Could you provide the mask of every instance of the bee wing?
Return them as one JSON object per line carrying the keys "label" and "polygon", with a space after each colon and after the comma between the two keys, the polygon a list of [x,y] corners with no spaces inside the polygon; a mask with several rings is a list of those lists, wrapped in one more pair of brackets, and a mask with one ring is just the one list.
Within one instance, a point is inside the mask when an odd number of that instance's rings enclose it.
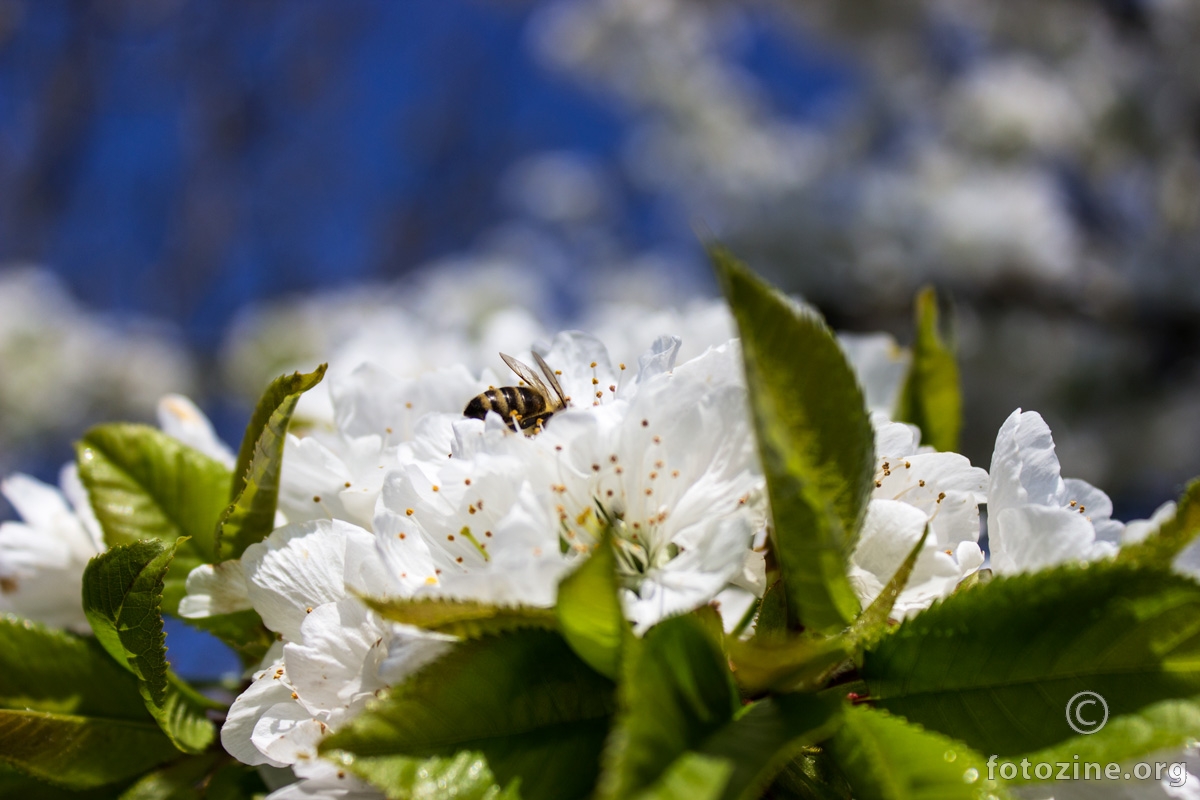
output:
{"label": "bee wing", "polygon": [[564,392],[554,372],[545,361],[539,353],[533,352],[533,357],[547,379],[551,388],[561,404],[567,406],[567,400]]}
{"label": "bee wing", "polygon": [[532,388],[539,391],[548,397],[550,393],[544,383],[530,367],[522,362],[504,353],[500,353],[501,357],[508,366],[516,373],[518,377]]}

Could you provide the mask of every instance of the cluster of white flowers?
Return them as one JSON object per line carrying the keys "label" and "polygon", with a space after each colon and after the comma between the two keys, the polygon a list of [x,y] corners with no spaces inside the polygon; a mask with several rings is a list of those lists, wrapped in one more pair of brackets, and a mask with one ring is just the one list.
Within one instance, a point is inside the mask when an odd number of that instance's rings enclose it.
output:
{"label": "cluster of white flowers", "polygon": [[602,528],[611,528],[617,542],[625,607],[638,629],[723,596],[740,616],[765,586],[761,543],[766,520],[765,500],[753,444],[737,343],[729,340],[677,365],[680,339],[660,336],[635,364],[612,363],[599,339],[569,331],[539,348],[571,402],[534,437],[514,432],[494,413],[483,420],[464,418],[462,409],[472,397],[503,381],[486,369],[478,379],[461,364],[406,379],[367,363],[328,384],[335,426],[286,441],[280,508],[288,522],[238,561],[196,569],[180,613],[197,617],[254,607],[280,639],[247,690],[233,705],[221,736],[227,749],[246,763],[292,767],[304,783],[281,793],[355,784],[315,758],[320,740],[350,720],[376,691],[390,685],[447,647],[445,639],[383,621],[357,598],[364,594],[379,597],[443,597],[546,607],[554,603],[558,581],[596,544]]}
{"label": "cluster of white flowers", "polygon": [[[749,421],[738,342],[732,339],[677,363],[681,339],[663,335],[635,363],[613,363],[599,339],[572,331],[535,348],[553,368],[571,403],[533,437],[514,432],[495,414],[481,420],[464,418],[461,409],[473,395],[506,381],[486,371],[478,378],[461,366],[404,379],[367,363],[329,385],[337,428],[288,439],[280,509],[289,522],[237,561],[193,572],[182,613],[200,615],[254,608],[281,638],[231,712],[223,731],[225,747],[246,763],[291,767],[304,781],[277,794],[366,788],[315,757],[321,738],[347,723],[371,696],[450,646],[444,638],[386,622],[359,601],[359,595],[471,599],[500,604],[553,605],[558,583],[594,545],[606,526],[615,534],[626,614],[639,631],[672,614],[715,601],[730,629],[766,587],[762,550],[769,514]],[[875,597],[929,525],[930,535],[894,614],[905,617],[927,607],[985,564],[980,542],[979,506],[989,504],[992,569],[1006,574],[1111,554],[1122,535],[1104,493],[1082,482],[1061,479],[1049,431],[1037,413],[1016,411],[1000,431],[990,473],[960,455],[921,447],[916,428],[887,419],[904,370],[905,354],[889,337],[849,337],[842,343],[866,389],[876,431],[876,487],[849,572],[863,604]]]}
{"label": "cluster of white flowers", "polygon": [[[770,515],[752,432],[738,340],[728,339],[681,360],[686,345],[673,334],[654,338],[635,363],[613,362],[599,338],[568,331],[535,345],[571,402],[533,436],[512,430],[493,412],[481,420],[464,417],[463,409],[472,396],[514,381],[456,363],[403,376],[366,362],[323,383],[333,422],[287,438],[280,498],[280,527],[237,560],[199,567],[191,574],[180,614],[196,618],[254,608],[278,639],[231,708],[221,733],[225,749],[246,764],[290,769],[299,780],[276,791],[271,798],[379,796],[374,790],[317,756],[321,740],[353,719],[370,699],[453,646],[453,639],[386,621],[363,603],[361,597],[472,599],[497,604],[552,606],[559,581],[583,559],[606,528],[615,539],[624,609],[638,632],[671,615],[714,602],[732,630],[766,587],[763,551]],[[887,335],[845,337],[841,343],[864,388],[876,437],[875,487],[848,574],[862,604],[872,601],[929,527],[929,535],[893,616],[910,616],[953,591],[965,577],[988,565],[981,545],[980,505],[987,503],[991,570],[1008,574],[1112,555],[1123,541],[1141,540],[1173,510],[1167,505],[1152,520],[1124,526],[1111,520],[1112,505],[1101,491],[1079,480],[1062,480],[1049,429],[1037,413],[1016,411],[1001,427],[988,472],[959,455],[921,446],[917,428],[889,420],[908,355]],[[81,569],[104,544],[73,469],[66,469],[61,492],[19,475],[2,487],[26,521],[0,526],[0,609],[86,632],[78,601]],[[175,395],[160,403],[160,424],[167,433],[229,464],[233,458],[195,406]],[[673,321],[699,337],[729,330],[729,318],[701,305]],[[1180,558],[1179,568],[1199,574],[1194,547]]]}

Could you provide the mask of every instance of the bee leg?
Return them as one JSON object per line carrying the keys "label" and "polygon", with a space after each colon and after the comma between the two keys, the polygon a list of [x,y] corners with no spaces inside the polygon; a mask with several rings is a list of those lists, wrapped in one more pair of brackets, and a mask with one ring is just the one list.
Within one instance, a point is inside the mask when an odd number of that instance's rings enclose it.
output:
{"label": "bee leg", "polygon": [[546,421],[552,416],[554,412],[546,412],[525,417],[520,420],[520,425],[526,435],[532,436],[540,432],[544,427]]}

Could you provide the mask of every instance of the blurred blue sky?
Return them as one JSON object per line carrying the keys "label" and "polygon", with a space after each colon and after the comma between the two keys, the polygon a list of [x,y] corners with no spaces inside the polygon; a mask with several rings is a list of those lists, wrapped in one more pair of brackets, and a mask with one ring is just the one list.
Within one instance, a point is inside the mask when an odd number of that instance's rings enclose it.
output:
{"label": "blurred blue sky", "polygon": [[[496,185],[505,168],[535,151],[568,150],[586,153],[603,166],[615,163],[628,121],[615,104],[540,67],[528,47],[527,22],[536,3],[477,0],[316,2],[243,2],[236,0],[185,2],[31,0],[0,4],[0,262],[23,260],[43,264],[63,275],[78,297],[96,308],[150,313],[180,323],[191,345],[213,348],[238,305],[286,292],[395,276],[433,257],[463,250],[505,215]],[[780,111],[811,121],[826,95],[846,91],[851,79],[847,67],[772,34],[771,19],[752,17],[742,55],[746,67],[765,80]],[[631,186],[619,186],[618,214],[611,229],[632,246],[692,246],[689,224]]]}
{"label": "blurred blue sky", "polygon": [[[174,1],[0,0],[0,262],[41,264],[63,278],[75,296],[96,311],[156,316],[178,324],[189,346],[212,353],[240,306],[287,293],[392,278],[434,258],[466,250],[483,234],[512,214],[498,185],[506,170],[526,156],[547,151],[579,152],[613,178],[616,199],[607,230],[631,250],[671,247],[696,253],[690,222],[668,204],[623,181],[617,165],[632,120],[616,103],[540,66],[528,43],[528,21],[538,4],[479,0],[318,2]],[[745,67],[765,81],[779,112],[813,122],[825,98],[851,85],[847,68],[774,35],[770,19],[751,16],[741,51]],[[215,677],[237,670],[236,658],[213,639],[168,619],[170,660],[187,677]],[[51,481],[70,449],[57,440],[24,456],[24,468]],[[221,397],[208,397],[209,410],[226,440],[238,441],[246,409]]]}

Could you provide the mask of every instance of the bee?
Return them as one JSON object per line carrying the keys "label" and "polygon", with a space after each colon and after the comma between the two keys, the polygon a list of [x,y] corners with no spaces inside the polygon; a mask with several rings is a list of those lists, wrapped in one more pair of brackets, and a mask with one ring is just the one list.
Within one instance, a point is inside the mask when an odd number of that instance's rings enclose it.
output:
{"label": "bee", "polygon": [[527,365],[508,355],[501,353],[501,358],[526,385],[491,388],[470,400],[464,411],[464,416],[483,420],[489,410],[497,412],[514,431],[520,429],[530,434],[538,432],[546,421],[555,413],[567,406],[568,400],[553,371],[539,354],[533,352],[533,357],[545,377],[545,382]]}

